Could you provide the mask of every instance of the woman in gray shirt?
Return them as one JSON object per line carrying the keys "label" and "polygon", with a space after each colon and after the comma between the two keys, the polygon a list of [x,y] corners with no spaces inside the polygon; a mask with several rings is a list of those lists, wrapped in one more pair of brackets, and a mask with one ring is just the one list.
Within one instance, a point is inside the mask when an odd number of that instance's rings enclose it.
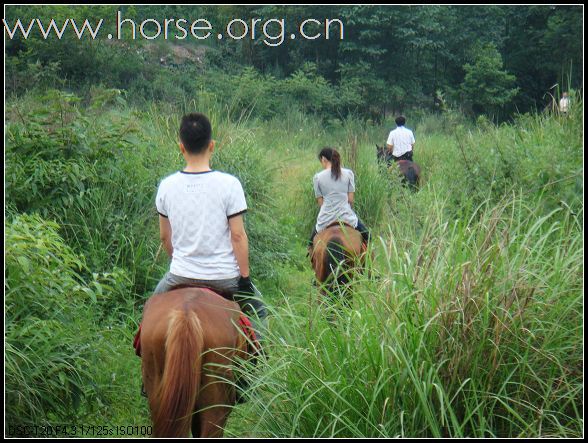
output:
{"label": "woman in gray shirt", "polygon": [[354,173],[349,169],[341,167],[341,157],[336,149],[326,147],[320,151],[318,157],[324,169],[313,177],[314,190],[320,209],[316,224],[310,239],[310,247],[315,235],[323,230],[332,223],[340,221],[349,225],[360,231],[366,245],[369,240],[369,232],[352,209],[355,190]]}

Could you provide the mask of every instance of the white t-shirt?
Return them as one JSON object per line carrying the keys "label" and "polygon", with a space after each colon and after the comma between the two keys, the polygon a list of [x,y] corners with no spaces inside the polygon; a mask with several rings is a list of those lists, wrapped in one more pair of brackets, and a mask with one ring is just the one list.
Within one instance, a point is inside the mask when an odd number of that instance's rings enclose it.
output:
{"label": "white t-shirt", "polygon": [[563,112],[568,112],[569,108],[569,105],[570,101],[569,97],[562,97],[560,100],[560,111]]}
{"label": "white t-shirt", "polygon": [[247,209],[244,191],[238,179],[230,174],[217,171],[194,173],[179,171],[163,179],[159,186],[156,198],[156,206],[159,214],[169,219],[172,232],[173,255],[170,270],[173,275],[189,278],[207,280],[225,279],[238,277],[240,273],[230,238],[229,218],[244,213]]}
{"label": "white t-shirt", "polygon": [[388,137],[387,144],[389,145],[393,145],[393,156],[399,157],[408,152],[412,151],[412,145],[416,142],[412,131],[408,129],[403,126],[400,126],[390,132]]}

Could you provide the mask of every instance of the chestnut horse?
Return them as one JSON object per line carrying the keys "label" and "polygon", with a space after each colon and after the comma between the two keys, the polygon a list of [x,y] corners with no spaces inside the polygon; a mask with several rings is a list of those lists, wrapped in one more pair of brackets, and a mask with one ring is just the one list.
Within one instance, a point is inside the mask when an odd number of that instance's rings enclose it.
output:
{"label": "chestnut horse", "polygon": [[[396,163],[402,176],[402,183],[408,185],[411,189],[416,190],[420,182],[421,172],[420,166],[415,162],[408,160],[398,160]],[[381,161],[386,161],[389,166],[393,160],[392,155],[386,151],[385,147],[380,147],[376,144],[377,152],[377,158]]]}
{"label": "chestnut horse", "polygon": [[241,312],[236,303],[223,298],[210,290],[202,288],[183,288],[152,296],[145,304],[141,333],[142,375],[151,413],[155,437],[188,437],[191,429],[193,437],[221,437],[227,419],[236,398],[235,387],[230,383],[235,380],[231,365],[235,358],[246,358],[247,340],[237,327]]}
{"label": "chestnut horse", "polygon": [[[336,222],[317,234],[313,240],[313,249],[311,255],[311,261],[318,283],[323,284],[327,283],[327,287],[323,286],[323,293],[326,291],[332,294],[337,285],[343,285],[350,281],[353,267],[365,258],[365,249],[363,245],[363,240],[360,232],[350,226]],[[349,300],[345,298],[343,301],[349,304]]]}

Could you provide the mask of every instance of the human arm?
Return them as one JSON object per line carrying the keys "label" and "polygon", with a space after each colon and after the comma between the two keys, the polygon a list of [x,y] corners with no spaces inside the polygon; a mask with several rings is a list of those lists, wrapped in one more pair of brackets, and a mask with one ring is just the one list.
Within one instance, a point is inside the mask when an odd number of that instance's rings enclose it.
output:
{"label": "human arm", "polygon": [[245,229],[243,215],[237,215],[228,219],[232,246],[236,258],[241,277],[249,277],[249,271],[248,238]]}
{"label": "human arm", "polygon": [[240,275],[238,283],[238,293],[251,295],[256,294],[250,277],[248,249],[248,240],[244,225],[243,215],[238,215],[233,217],[229,218],[229,227],[231,235],[231,241],[236,259],[239,267]]}
{"label": "human arm", "polygon": [[172,237],[172,232],[171,225],[168,218],[161,215],[159,217],[159,221],[160,237],[162,244],[168,255],[171,258],[173,254]]}
{"label": "human arm", "polygon": [[158,188],[156,199],[156,207],[159,214],[159,223],[160,239],[166,252],[170,258],[173,256],[172,235],[172,231],[171,224],[168,217],[168,210],[166,184],[164,179]]}
{"label": "human arm", "polygon": [[354,197],[356,189],[355,186],[354,174],[351,170],[349,175],[348,190],[348,200],[350,207],[353,207],[354,201]]}
{"label": "human arm", "polygon": [[313,185],[315,196],[316,197],[318,206],[321,207],[324,201],[324,198],[321,190],[320,187],[318,174],[316,174],[313,178]]}
{"label": "human arm", "polygon": [[388,152],[392,152],[394,146],[393,141],[392,130],[389,135],[386,143],[386,147],[388,151]]}

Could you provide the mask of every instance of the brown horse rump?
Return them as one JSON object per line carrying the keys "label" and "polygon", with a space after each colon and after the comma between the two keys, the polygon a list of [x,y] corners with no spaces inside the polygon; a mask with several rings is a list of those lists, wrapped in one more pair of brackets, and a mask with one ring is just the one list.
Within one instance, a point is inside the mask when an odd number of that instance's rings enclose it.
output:
{"label": "brown horse rump", "polygon": [[343,229],[349,228],[359,230],[359,228],[355,228],[346,222],[337,220],[328,224],[321,232],[317,232],[315,226],[311,235],[309,246],[309,253],[306,255],[310,257],[312,256],[312,251],[314,247],[315,239],[318,235],[323,233],[327,231],[331,228],[336,227],[345,228]]}
{"label": "brown horse rump", "polygon": [[[247,339],[248,352],[251,354],[257,353],[260,348],[259,344],[256,338],[252,324],[248,317],[244,314],[240,312],[239,321],[239,326]],[[186,284],[175,286],[172,290],[188,288],[196,288],[206,290],[225,299],[230,299],[230,298],[219,292],[207,287],[187,285]],[[133,347],[137,356],[141,358],[141,342],[140,338],[141,330],[141,323],[133,341]]]}
{"label": "brown horse rump", "polygon": [[347,268],[351,267],[355,258],[360,256],[363,246],[363,239],[359,231],[347,224],[337,222],[330,225],[325,229],[316,235],[313,242],[313,249],[311,255],[311,260],[317,281],[321,283],[326,281],[327,277],[331,274],[336,266],[335,262],[344,261]]}

